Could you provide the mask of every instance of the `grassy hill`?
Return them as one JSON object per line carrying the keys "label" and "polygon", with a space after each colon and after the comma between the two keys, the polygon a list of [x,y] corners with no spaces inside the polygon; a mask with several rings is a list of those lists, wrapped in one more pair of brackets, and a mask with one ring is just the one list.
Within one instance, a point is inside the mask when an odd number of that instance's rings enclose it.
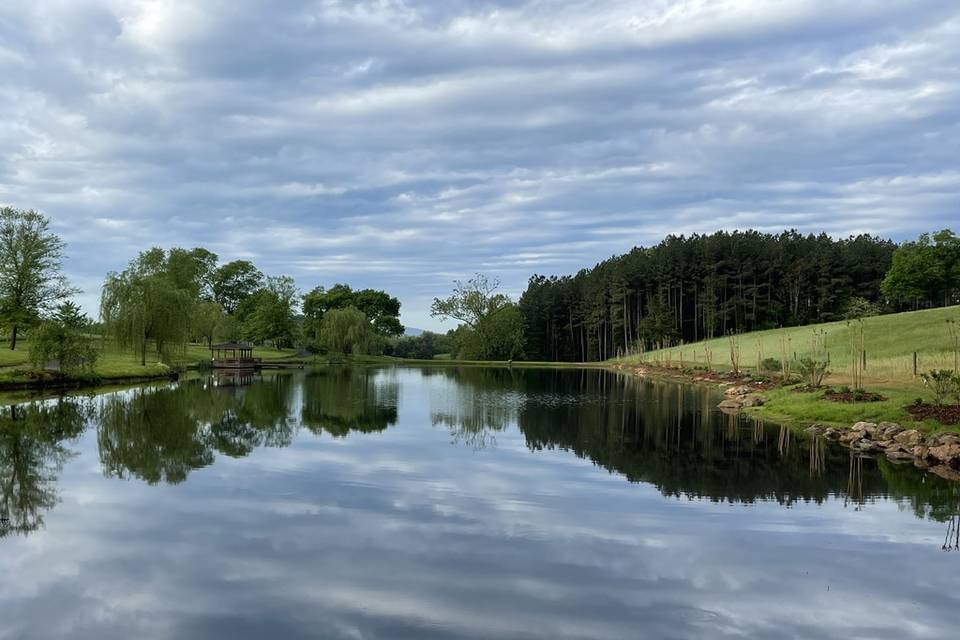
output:
{"label": "grassy hill", "polygon": [[[867,364],[863,379],[865,388],[881,393],[888,399],[882,402],[844,404],[826,401],[818,393],[800,394],[784,388],[770,392],[768,405],[754,411],[758,415],[780,420],[811,422],[815,421],[842,425],[861,420],[882,420],[901,421],[908,418],[904,407],[919,398],[930,401],[932,396],[913,373],[913,357],[917,354],[919,372],[954,368],[954,350],[947,320],[955,320],[960,330],[960,306],[867,318],[862,321]],[[721,371],[732,369],[731,346],[739,349],[740,370],[756,374],[759,362],[766,358],[785,359],[793,372],[799,359],[816,354],[819,360],[829,355],[830,373],[824,383],[836,386],[851,385],[852,331],[855,323],[837,322],[748,333],[736,337],[733,342],[727,337],[616,359],[612,363],[629,365],[644,363],[679,369],[706,368],[708,353],[712,352],[712,367]]]}
{"label": "grassy hill", "polygon": [[[947,322],[949,318],[960,323],[960,306],[866,318],[863,322],[864,341],[867,354],[866,383],[900,386],[913,383],[913,352],[918,353],[919,371],[954,367],[954,356]],[[741,370],[756,371],[758,361],[767,358],[794,360],[817,353],[821,359],[824,353],[829,354],[832,374],[829,381],[836,384],[848,382],[851,363],[851,323],[842,321],[822,324],[747,333],[736,337],[735,344],[739,345]],[[731,369],[731,340],[725,337],[618,359],[613,362],[628,363],[643,362],[677,366],[706,366],[707,352],[712,351],[712,364],[719,369]]]}

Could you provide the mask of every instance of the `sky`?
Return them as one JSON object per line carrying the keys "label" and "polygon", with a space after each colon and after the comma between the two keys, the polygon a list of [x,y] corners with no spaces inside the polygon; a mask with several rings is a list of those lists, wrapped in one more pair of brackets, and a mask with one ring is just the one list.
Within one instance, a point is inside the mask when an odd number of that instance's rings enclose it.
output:
{"label": "sky", "polygon": [[664,235],[734,229],[824,231],[836,237],[865,232],[901,240],[947,226],[960,227],[960,4],[953,0],[651,0],[640,2],[601,0],[356,0],[192,0],[4,0],[0,5],[0,204],[43,211],[67,244],[66,270],[87,310],[95,314],[102,277],[150,246],[206,246],[225,260],[250,258],[269,275],[291,274],[302,291],[339,282],[384,289],[402,300],[402,321],[421,328],[453,328],[429,316],[430,300],[477,271],[499,278],[508,294],[518,298],[531,274],[569,274],[638,245],[656,244]]}

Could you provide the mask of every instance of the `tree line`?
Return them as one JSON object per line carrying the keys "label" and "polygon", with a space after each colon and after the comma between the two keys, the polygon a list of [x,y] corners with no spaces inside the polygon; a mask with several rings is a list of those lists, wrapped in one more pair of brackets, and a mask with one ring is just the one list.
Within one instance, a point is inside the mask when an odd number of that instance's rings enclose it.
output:
{"label": "tree line", "polygon": [[949,229],[902,245],[866,234],[837,240],[825,235],[803,235],[793,230],[774,235],[751,230],[687,236],[669,236],[655,247],[635,249],[571,276],[532,276],[517,305],[523,321],[525,357],[536,360],[575,361],[604,360],[621,354],[664,347],[750,331],[824,322],[862,315],[960,303],[960,241]]}
{"label": "tree line", "polygon": [[297,346],[316,352],[330,350],[347,353],[380,353],[403,335],[399,300],[383,291],[370,289],[354,290],[347,284],[337,284],[328,290],[318,286],[303,296],[289,275],[267,276],[252,262],[244,259],[221,263],[218,256],[205,248],[152,248],[138,254],[123,270],[107,274],[101,292],[99,323],[88,318],[70,298],[80,291],[70,286],[61,268],[66,244],[51,229],[50,218],[36,211],[0,207],[0,327],[8,333],[10,350],[16,350],[19,338],[28,332],[32,359],[38,366],[55,360],[63,372],[91,371],[98,355],[91,338],[97,333],[136,355],[142,365],[149,357],[168,362],[190,342],[240,340],[279,348]]}

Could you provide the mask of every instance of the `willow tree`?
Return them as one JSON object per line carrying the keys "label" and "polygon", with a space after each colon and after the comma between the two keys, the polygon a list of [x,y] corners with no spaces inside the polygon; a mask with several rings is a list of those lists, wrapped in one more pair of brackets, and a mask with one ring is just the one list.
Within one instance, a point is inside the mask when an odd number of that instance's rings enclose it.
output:
{"label": "willow tree", "polygon": [[108,333],[120,346],[133,349],[139,357],[141,365],[146,365],[146,355],[151,342],[158,357],[167,358],[173,349],[184,347],[189,338],[192,326],[192,310],[196,301],[191,292],[176,285],[161,266],[144,259],[156,255],[154,251],[141,254],[124,272],[108,274],[102,290],[100,314]]}
{"label": "willow tree", "polygon": [[0,318],[10,329],[10,349],[15,351],[19,330],[38,321],[42,315],[74,292],[68,285],[61,271],[64,244],[60,238],[49,229],[50,222],[47,217],[33,210],[20,210],[4,206],[0,211]]}
{"label": "willow tree", "polygon": [[344,353],[363,354],[369,353],[375,341],[375,331],[365,314],[361,311],[351,306],[344,309],[333,309],[325,314],[320,326],[320,335],[323,342],[331,351]]}

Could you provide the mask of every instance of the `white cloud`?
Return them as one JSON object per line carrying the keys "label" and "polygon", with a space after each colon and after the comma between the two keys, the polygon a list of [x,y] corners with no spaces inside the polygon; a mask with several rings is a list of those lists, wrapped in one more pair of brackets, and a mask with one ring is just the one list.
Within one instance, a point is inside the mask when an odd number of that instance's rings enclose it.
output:
{"label": "white cloud", "polygon": [[0,9],[0,201],[49,212],[69,243],[70,269],[76,281],[94,282],[150,244],[210,245],[225,258],[255,255],[267,271],[293,274],[302,289],[339,280],[389,289],[403,299],[405,319],[430,326],[428,300],[448,288],[450,275],[492,270],[516,293],[533,271],[569,272],[671,232],[705,232],[733,226],[847,233],[864,231],[903,238],[960,221],[956,150],[960,143],[960,8],[944,2],[879,2],[684,0],[626,4],[610,0],[478,2],[367,1],[248,2],[88,1],[18,0]]}

